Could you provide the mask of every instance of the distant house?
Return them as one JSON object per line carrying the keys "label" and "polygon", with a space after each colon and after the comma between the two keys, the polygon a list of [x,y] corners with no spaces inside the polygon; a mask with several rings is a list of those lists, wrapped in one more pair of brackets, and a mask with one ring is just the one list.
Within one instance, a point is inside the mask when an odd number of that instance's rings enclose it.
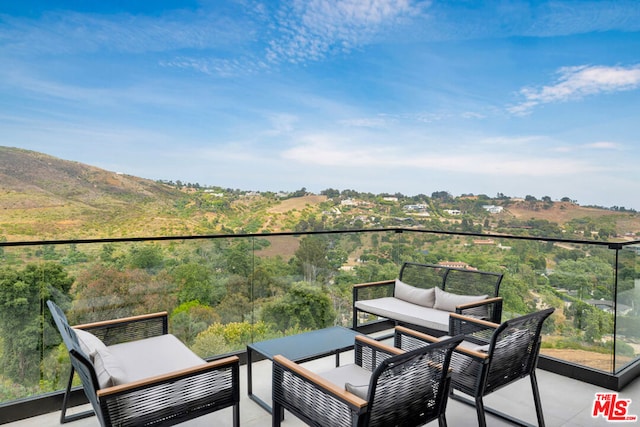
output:
{"label": "distant house", "polygon": [[461,215],[461,211],[456,209],[445,209],[447,210],[443,210],[450,215]]}
{"label": "distant house", "polygon": [[393,202],[397,202],[398,200],[398,198],[396,197],[383,197],[383,200],[386,201]]}
{"label": "distant house", "polygon": [[477,268],[471,266],[467,263],[459,261],[442,261],[437,263],[437,264],[445,267],[456,268],[471,270],[477,270]]}
{"label": "distant house", "polygon": [[411,213],[414,215],[427,217],[430,216],[428,212],[427,211],[428,206],[425,204],[408,204],[410,205],[405,205],[403,206],[403,210]]}
{"label": "distant house", "polygon": [[425,204],[410,204],[408,205],[404,205],[403,208],[404,210],[409,211],[422,211],[426,210],[428,206]]}
{"label": "distant house", "polygon": [[589,304],[594,306],[599,309],[609,313],[616,313],[619,315],[625,315],[631,312],[633,308],[629,306],[622,304],[617,304],[617,308],[613,301],[601,299],[599,300],[590,299],[592,300],[585,300],[585,302]]}
{"label": "distant house", "polygon": [[476,245],[495,245],[495,240],[491,239],[476,239],[472,242]]}
{"label": "distant house", "polygon": [[504,208],[502,206],[490,205],[484,205],[483,208],[488,212],[493,214],[497,214],[502,212]]}

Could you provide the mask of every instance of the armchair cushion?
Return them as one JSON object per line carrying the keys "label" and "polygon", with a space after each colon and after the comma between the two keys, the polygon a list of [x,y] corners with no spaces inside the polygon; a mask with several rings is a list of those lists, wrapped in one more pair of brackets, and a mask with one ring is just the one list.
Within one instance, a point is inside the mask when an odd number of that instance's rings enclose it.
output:
{"label": "armchair cushion", "polygon": [[435,301],[435,292],[434,288],[424,289],[415,287],[407,284],[396,278],[394,292],[394,296],[399,299],[416,304],[426,307],[433,308]]}
{"label": "armchair cushion", "polygon": [[317,374],[331,383],[342,386],[348,391],[366,400],[371,376],[371,371],[368,370],[356,364],[348,364]]}
{"label": "armchair cushion", "polygon": [[94,367],[100,388],[107,388],[116,385],[126,383],[126,375],[117,358],[116,358],[106,347],[97,351],[94,357]]}
{"label": "armchair cushion", "polygon": [[[434,308],[450,312],[455,312],[457,306],[468,303],[475,302],[487,299],[489,295],[460,295],[451,293],[444,291],[439,288],[435,288],[435,299]],[[473,310],[473,313],[466,312],[465,314],[472,314],[479,317],[487,317],[488,313],[486,305]]]}
{"label": "armchair cushion", "polygon": [[127,384],[131,382],[185,369],[204,364],[206,362],[196,355],[174,336],[170,334],[166,334],[141,340],[124,343],[98,349],[94,357],[94,366],[98,380],[101,389],[117,385]]}
{"label": "armchair cushion", "polygon": [[124,378],[116,376],[114,385],[124,384],[143,379],[185,369],[204,364],[204,360],[199,357],[174,336],[167,334],[135,341],[108,346],[109,351],[119,363],[124,373]]}
{"label": "armchair cushion", "polygon": [[82,350],[89,356],[92,362],[98,351],[106,349],[106,345],[97,337],[89,332],[79,329],[73,328]]}
{"label": "armchair cushion", "polygon": [[368,396],[369,384],[357,385],[352,384],[348,382],[346,383],[345,384],[345,390],[365,400],[368,400]]}

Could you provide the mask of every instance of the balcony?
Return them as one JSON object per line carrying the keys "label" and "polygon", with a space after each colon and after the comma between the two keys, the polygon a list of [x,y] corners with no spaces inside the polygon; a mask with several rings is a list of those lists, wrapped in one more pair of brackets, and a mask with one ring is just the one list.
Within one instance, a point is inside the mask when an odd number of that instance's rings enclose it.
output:
{"label": "balcony", "polygon": [[[546,425],[551,427],[564,426],[607,425],[603,416],[592,418],[594,395],[605,391],[601,387],[589,384],[539,369],[537,373]],[[528,423],[535,425],[536,417],[528,379],[523,379],[485,398],[485,404],[499,410],[506,411]],[[271,416],[246,395],[246,368],[243,364],[241,368],[241,425],[248,427],[261,427],[271,425]],[[453,400],[449,400],[447,412],[448,424],[452,426],[476,425],[475,408]],[[254,391],[267,401],[270,397],[271,365],[267,360],[254,364]],[[181,424],[185,426],[231,426],[231,409],[227,409]],[[59,425],[59,411],[10,423],[7,427],[46,427]],[[640,402],[637,398],[640,394],[640,381],[636,380],[619,393],[619,398],[633,399],[628,415],[640,415]],[[318,371],[330,368],[333,363],[333,357],[307,363],[305,366]],[[71,427],[94,427],[99,424],[94,416],[68,424]],[[292,415],[287,414],[282,425],[296,427],[306,425]],[[509,426],[514,425],[488,414],[487,423],[491,426]],[[76,408],[83,411],[88,405]],[[345,354],[344,358],[347,363],[350,359]],[[429,425],[438,425],[435,421]]]}
{"label": "balcony", "polygon": [[[69,368],[56,330],[49,325],[43,300],[53,297],[63,304],[73,324],[169,309],[171,316],[171,330],[204,358],[212,359],[231,352],[242,356],[247,343],[333,324],[351,325],[350,291],[352,284],[394,278],[402,261],[463,263],[471,268],[505,273],[501,294],[505,300],[504,319],[553,305],[558,313],[544,333],[538,376],[547,425],[582,425],[592,423],[591,414],[595,393],[615,390],[628,399],[639,394],[640,356],[640,297],[638,258],[640,242],[605,242],[401,229],[333,232],[198,236],[34,242],[0,242],[0,256],[6,269],[2,271],[3,299],[14,304],[0,315],[0,356],[2,363],[1,423],[20,425],[57,425],[62,392]],[[505,408],[531,423],[536,420],[527,379],[492,395],[486,405]],[[269,415],[246,397],[246,379],[242,379],[242,425],[269,425]],[[447,411],[450,425],[474,423],[475,410],[452,400]],[[268,399],[270,384],[270,362],[259,362],[257,393]],[[386,322],[370,318],[370,331],[388,329]],[[77,426],[97,424],[95,417],[73,423]],[[212,415],[219,422],[230,421],[223,411]],[[291,296],[294,291],[307,302],[301,305]],[[300,425],[291,415],[284,425]],[[640,408],[632,404],[630,414],[640,414]],[[82,392],[77,390],[77,403],[82,404]],[[290,315],[278,316],[285,308]]]}

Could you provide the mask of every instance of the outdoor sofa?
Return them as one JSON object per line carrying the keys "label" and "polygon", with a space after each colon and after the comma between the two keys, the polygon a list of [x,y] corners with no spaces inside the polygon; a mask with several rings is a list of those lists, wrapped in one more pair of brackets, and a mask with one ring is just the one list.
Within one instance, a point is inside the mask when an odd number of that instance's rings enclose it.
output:
{"label": "outdoor sofa", "polygon": [[404,262],[397,279],[359,284],[353,286],[353,330],[359,330],[361,326],[359,320],[362,313],[391,320],[397,325],[405,326],[425,332],[435,336],[441,336],[449,332],[449,314],[456,313],[489,321],[497,324],[501,323],[502,307],[502,298],[497,295],[504,274],[468,269],[457,268],[439,265]]}

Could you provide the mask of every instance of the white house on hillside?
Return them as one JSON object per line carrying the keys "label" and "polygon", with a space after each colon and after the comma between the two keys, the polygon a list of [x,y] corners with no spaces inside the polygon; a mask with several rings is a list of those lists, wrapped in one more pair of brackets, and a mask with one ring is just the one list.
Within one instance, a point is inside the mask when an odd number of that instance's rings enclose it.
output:
{"label": "white house on hillside", "polygon": [[496,214],[502,212],[504,208],[502,206],[490,205],[484,205],[483,208],[490,213]]}

